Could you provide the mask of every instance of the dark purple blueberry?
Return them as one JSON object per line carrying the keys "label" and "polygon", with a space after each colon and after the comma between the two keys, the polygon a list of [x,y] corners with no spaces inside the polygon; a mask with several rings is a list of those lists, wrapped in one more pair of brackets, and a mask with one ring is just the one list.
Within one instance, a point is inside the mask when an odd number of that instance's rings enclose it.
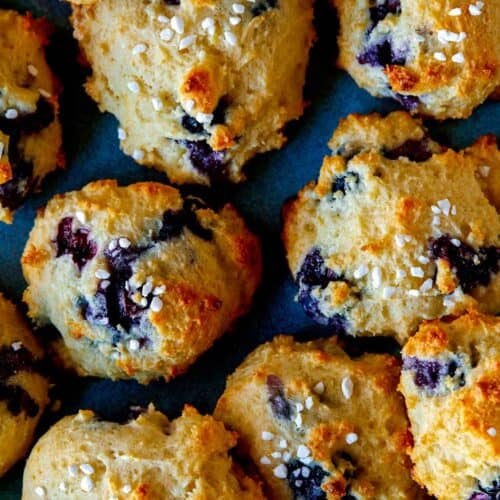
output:
{"label": "dark purple blueberry", "polygon": [[185,114],[182,118],[181,123],[184,128],[190,132],[194,134],[200,134],[204,132],[204,128],[203,124],[199,122],[193,117],[187,114]]}
{"label": "dark purple blueberry", "polygon": [[384,156],[394,160],[400,157],[405,157],[414,162],[423,162],[429,159],[433,154],[430,147],[430,140],[426,137],[421,140],[408,140],[396,148],[389,150],[383,152]]}
{"label": "dark purple blueberry", "polygon": [[370,18],[372,22],[372,29],[380,22],[384,20],[387,15],[392,14],[399,15],[401,12],[401,7],[400,0],[386,0],[386,1],[375,6],[370,8]]}
{"label": "dark purple blueberry", "polygon": [[167,210],[164,214],[161,228],[157,239],[160,241],[166,241],[180,236],[185,228],[189,230],[197,236],[207,241],[211,240],[213,236],[212,231],[201,226],[194,210],[188,208],[184,208],[177,211],[171,210]]}
{"label": "dark purple blueberry", "polygon": [[39,406],[31,397],[25,389],[20,386],[16,385],[5,384],[4,382],[0,382],[0,401],[6,401],[7,409],[12,415],[16,416],[23,412],[30,417],[35,417],[39,411]]}
{"label": "dark purple blueberry", "polygon": [[500,476],[490,484],[492,485],[484,486],[479,482],[477,490],[469,497],[469,500],[500,500]]}
{"label": "dark purple blueberry", "polygon": [[164,0],[164,2],[168,5],[175,6],[180,5],[180,0]]}
{"label": "dark purple blueberry", "polygon": [[55,114],[53,106],[50,102],[43,98],[40,98],[37,103],[35,112],[31,113],[23,113],[19,112],[18,117],[14,119],[8,119],[4,116],[0,116],[0,130],[5,134],[10,135],[15,133],[26,134],[31,134],[39,131],[45,128],[53,122],[55,118]]}
{"label": "dark purple blueberry", "polygon": [[445,378],[450,377],[454,383],[455,388],[462,387],[465,385],[465,376],[463,363],[459,358],[446,361],[432,360],[425,360],[415,357],[405,357],[403,360],[403,370],[409,370],[413,372],[415,385],[420,388],[432,393],[437,391]]}
{"label": "dark purple blueberry", "polygon": [[92,259],[96,255],[97,249],[96,243],[89,238],[89,230],[85,228],[80,228],[73,232],[73,217],[66,217],[61,220],[58,227],[58,232],[56,241],[57,249],[57,257],[68,254],[72,256],[73,261],[81,271],[88,261]]}
{"label": "dark purple blueberry", "polygon": [[251,12],[254,17],[256,17],[262,14],[268,10],[279,7],[278,6],[278,4],[277,0],[260,0],[252,7]]}
{"label": "dark purple blueberry", "polygon": [[143,253],[151,248],[151,246],[140,247],[130,246],[127,248],[121,248],[118,244],[114,250],[106,249],[104,253],[108,261],[112,276],[113,276],[120,281],[126,281],[133,275],[132,265]]}
{"label": "dark purple blueberry", "polygon": [[332,193],[341,192],[345,195],[349,191],[353,191],[360,183],[360,178],[358,173],[348,171],[343,174],[336,176],[332,185]]}
{"label": "dark purple blueberry", "polygon": [[269,397],[268,401],[269,401],[273,414],[279,419],[290,420],[292,412],[290,404],[285,397],[284,388],[283,384],[280,378],[275,375],[269,375],[266,380]]}
{"label": "dark purple blueberry", "polygon": [[324,260],[319,249],[314,247],[307,255],[304,260],[297,276],[297,281],[301,284],[311,286],[318,286],[324,289],[331,281],[335,281],[340,278],[334,271],[326,267],[324,263]]}
{"label": "dark purple blueberry", "polygon": [[357,59],[360,64],[368,64],[375,67],[383,67],[389,65],[404,65],[406,62],[406,54],[402,51],[394,49],[390,40],[385,40],[383,42],[371,45],[362,53],[357,56]]}
{"label": "dark purple blueberry", "polygon": [[334,314],[329,317],[325,315],[320,311],[318,299],[311,295],[312,289],[311,287],[304,286],[299,289],[298,300],[304,311],[309,317],[319,324],[330,327],[332,329],[332,333],[340,334],[344,334],[348,332],[348,324],[346,318],[340,314]]}
{"label": "dark purple blueberry", "polygon": [[453,243],[450,235],[443,235],[436,239],[429,240],[429,249],[433,260],[442,259],[446,260],[450,265],[463,291],[468,293],[478,286],[487,286],[491,279],[492,275],[499,271],[500,248],[495,246],[483,247],[476,251],[466,243],[462,242],[457,246]]}
{"label": "dark purple blueberry", "polygon": [[419,97],[405,94],[396,93],[395,92],[394,97],[405,109],[409,111],[413,111],[416,110],[421,102]]}
{"label": "dark purple blueberry", "polygon": [[326,500],[326,492],[320,487],[324,481],[330,474],[320,466],[315,464],[306,465],[298,460],[293,460],[287,464],[287,481],[289,486],[293,493],[294,500]]}
{"label": "dark purple blueberry", "polygon": [[14,210],[20,207],[32,189],[34,181],[33,178],[33,164],[23,161],[14,165],[12,162],[10,162],[12,170],[13,176],[10,180],[0,185],[0,203],[3,207]]}
{"label": "dark purple blueberry", "polygon": [[226,175],[226,170],[225,155],[224,151],[214,151],[207,142],[202,140],[203,141],[183,141],[189,153],[190,160],[194,168],[204,175],[215,181],[223,179]]}

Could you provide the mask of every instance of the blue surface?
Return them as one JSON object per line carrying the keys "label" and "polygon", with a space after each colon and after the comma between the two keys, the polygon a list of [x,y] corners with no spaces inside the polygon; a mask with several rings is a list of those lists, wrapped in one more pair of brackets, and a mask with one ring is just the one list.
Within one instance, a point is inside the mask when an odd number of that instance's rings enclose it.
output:
{"label": "blue surface", "polygon": [[[211,411],[224,386],[225,379],[251,350],[277,333],[293,333],[302,338],[311,338],[328,334],[327,330],[314,325],[293,300],[295,289],[287,269],[280,237],[280,210],[284,201],[317,175],[323,156],[328,152],[326,144],[339,119],[349,113],[386,112],[398,108],[392,101],[374,99],[357,87],[348,75],[335,69],[334,34],[329,26],[325,32],[320,25],[320,43],[314,50],[309,70],[306,95],[310,103],[303,118],[289,127],[290,141],[284,149],[258,157],[251,162],[248,182],[232,188],[229,197],[245,216],[250,226],[262,238],[265,264],[263,282],[251,313],[240,321],[235,331],[222,338],[184,375],[167,384],[159,382],[144,387],[132,381],[120,382],[89,378],[72,381],[63,389],[63,405],[60,413],[47,416],[42,425],[42,430],[62,415],[74,412],[81,408],[92,408],[104,417],[115,418],[124,414],[130,405],[145,405],[151,401],[171,417],[178,416],[184,403],[192,403],[205,413]],[[117,121],[108,114],[100,114],[95,105],[82,90],[83,77],[74,60],[74,49],[67,19],[69,8],[57,0],[2,0],[0,6],[32,11],[36,15],[44,15],[55,24],[57,30],[52,50],[53,60],[65,87],[62,107],[67,169],[50,176],[44,184],[42,192],[31,199],[16,213],[13,226],[0,225],[0,288],[12,299],[19,301],[25,286],[20,267],[20,258],[37,210],[55,194],[80,188],[90,181],[101,178],[116,178],[122,184],[146,180],[166,181],[165,177],[158,173],[139,166],[120,152],[116,135]],[[466,146],[481,134],[493,133],[500,137],[500,104],[489,102],[477,109],[468,121],[429,122],[428,126],[438,139],[448,146],[459,148]],[[22,467],[21,463],[0,481],[0,499],[20,499]],[[322,12],[321,24],[327,23],[330,17]]]}

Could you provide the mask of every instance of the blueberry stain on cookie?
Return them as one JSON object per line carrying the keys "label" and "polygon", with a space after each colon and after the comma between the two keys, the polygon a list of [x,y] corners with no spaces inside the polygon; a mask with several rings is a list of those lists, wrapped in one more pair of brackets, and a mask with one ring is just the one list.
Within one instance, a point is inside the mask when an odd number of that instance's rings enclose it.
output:
{"label": "blueberry stain on cookie", "polygon": [[293,491],[293,496],[294,500],[326,500],[326,492],[320,487],[329,474],[322,467],[316,464],[312,464],[306,465],[302,462],[298,460],[292,460],[287,466],[287,481],[291,490]]}
{"label": "blueberry stain on cookie", "polygon": [[299,285],[299,290],[297,298],[307,315],[320,324],[331,327],[337,333],[345,333],[347,330],[347,321],[343,315],[339,314],[335,314],[330,317],[328,317],[320,311],[319,300],[313,295],[315,290],[321,290],[326,288],[330,282],[341,280],[341,277],[332,270],[326,267],[319,248],[313,248],[307,255],[297,276],[297,282]]}
{"label": "blueberry stain on cookie", "polygon": [[59,222],[56,240],[57,253],[56,256],[59,257],[63,255],[71,255],[73,261],[81,272],[88,262],[94,258],[97,252],[97,245],[90,237],[90,230],[84,227],[73,229],[74,221],[73,217],[65,217]]}
{"label": "blueberry stain on cookie", "polygon": [[406,52],[400,49],[395,48],[389,38],[378,43],[375,43],[371,45],[363,52],[357,56],[358,62],[363,65],[368,64],[374,67],[384,67],[390,65],[394,65],[398,66],[405,65],[406,61]]}
{"label": "blueberry stain on cookie", "polygon": [[184,141],[184,144],[188,151],[189,158],[194,168],[200,173],[214,181],[223,180],[226,176],[226,164],[224,151],[214,151],[206,141],[201,140],[199,141]]}
{"label": "blueberry stain on cookie", "polygon": [[273,414],[277,419],[290,420],[292,413],[291,406],[288,400],[285,398],[284,387],[282,380],[277,375],[269,375],[266,380],[268,392],[268,400]]}
{"label": "blueberry stain on cookie", "polygon": [[398,15],[401,14],[401,5],[400,0],[386,0],[383,2],[377,2],[377,5],[370,7],[369,11],[370,13],[370,19],[372,23],[371,29],[375,28],[378,23],[382,21],[390,14]]}
{"label": "blueberry stain on cookie", "polygon": [[416,386],[430,394],[436,394],[441,393],[448,388],[457,389],[466,385],[465,372],[465,368],[462,358],[456,357],[446,360],[432,360],[422,359],[415,357],[405,357],[403,360],[403,370],[409,370],[413,372],[413,379]]}
{"label": "blueberry stain on cookie", "polygon": [[449,263],[463,291],[467,293],[479,286],[486,286],[490,283],[492,276],[499,272],[500,252],[500,248],[495,246],[480,247],[477,251],[469,245],[448,235],[443,235],[438,238],[430,240],[429,245],[430,254],[433,260],[443,259]]}
{"label": "blueberry stain on cookie", "polygon": [[475,491],[469,498],[469,500],[500,500],[500,477],[495,480],[488,486],[483,486],[480,482],[478,485],[478,491]]}

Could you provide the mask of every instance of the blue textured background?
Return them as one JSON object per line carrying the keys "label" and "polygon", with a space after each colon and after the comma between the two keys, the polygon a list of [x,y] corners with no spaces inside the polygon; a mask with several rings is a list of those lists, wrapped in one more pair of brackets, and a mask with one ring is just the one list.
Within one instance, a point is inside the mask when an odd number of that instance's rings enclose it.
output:
{"label": "blue textured background", "polygon": [[[184,403],[192,403],[203,412],[210,412],[224,387],[225,378],[254,347],[279,333],[293,333],[305,338],[324,335],[328,332],[313,325],[293,299],[295,290],[287,269],[280,238],[280,209],[283,202],[310,180],[317,177],[322,158],[327,152],[326,144],[339,119],[349,113],[387,112],[398,107],[390,101],[374,99],[357,87],[348,75],[335,69],[335,34],[331,27],[334,22],[330,11],[319,5],[319,43],[313,51],[308,77],[306,95],[310,105],[302,119],[289,127],[289,144],[282,150],[260,156],[251,162],[248,182],[231,190],[229,197],[245,216],[250,226],[262,238],[265,264],[264,280],[251,313],[240,321],[236,331],[225,336],[192,367],[187,374],[167,384],[159,382],[144,387],[134,382],[115,382],[92,378],[72,380],[63,388],[63,405],[60,413],[48,415],[42,424],[42,430],[62,415],[74,412],[81,408],[92,408],[104,417],[115,418],[126,413],[129,405],[145,405],[152,401],[172,418],[178,415]],[[12,299],[19,301],[25,286],[20,267],[20,258],[37,210],[54,194],[80,188],[90,181],[101,178],[116,178],[122,184],[145,180],[166,181],[165,176],[140,166],[120,152],[116,135],[117,123],[112,115],[99,113],[95,105],[82,90],[83,75],[75,63],[75,49],[67,19],[69,8],[59,0],[0,0],[0,7],[32,11],[36,16],[43,15],[56,25],[56,34],[51,50],[51,59],[65,88],[61,105],[68,167],[47,179],[40,194],[34,197],[17,212],[12,226],[0,224],[0,289]],[[469,120],[427,124],[434,136],[449,146],[459,148],[466,146],[483,133],[494,133],[500,137],[500,104],[489,102],[477,109]],[[21,495],[22,464],[18,464],[0,483],[0,499],[18,499]]]}

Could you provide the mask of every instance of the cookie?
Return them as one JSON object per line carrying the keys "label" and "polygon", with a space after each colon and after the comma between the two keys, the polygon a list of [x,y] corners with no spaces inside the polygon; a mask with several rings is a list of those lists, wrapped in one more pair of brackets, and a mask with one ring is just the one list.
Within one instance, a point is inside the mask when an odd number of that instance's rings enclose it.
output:
{"label": "cookie", "polygon": [[444,148],[431,139],[420,121],[403,112],[394,112],[383,118],[379,115],[352,115],[341,121],[329,144],[333,155],[324,158],[318,182],[309,184],[292,200],[285,205],[283,237],[290,269],[299,286],[298,301],[314,320],[337,331],[353,335],[388,335],[403,343],[424,319],[433,319],[450,314],[459,314],[473,306],[490,313],[500,312],[499,237],[500,233],[499,204],[500,157],[494,136],[485,136],[467,150],[459,152]]}
{"label": "cookie", "polygon": [[413,113],[425,114],[439,119],[454,118],[467,118],[500,84],[500,56],[497,48],[500,42],[500,4],[496,1],[455,0],[451,2],[435,0],[334,0],[340,20],[339,49],[339,65],[350,73],[358,85],[377,97],[392,97]]}
{"label": "cookie", "polygon": [[356,359],[350,359],[333,339],[302,343],[295,342],[292,337],[278,336],[271,342],[257,348],[228,379],[225,392],[219,400],[214,416],[240,435],[241,453],[250,457],[256,465],[265,483],[265,492],[271,500],[328,499],[415,499],[420,497],[419,489],[410,476],[410,463],[406,454],[411,442],[403,401],[396,389],[401,374],[398,359],[388,355],[366,354]]}
{"label": "cookie", "polygon": [[40,374],[40,362],[43,356],[43,352],[36,342],[21,315],[14,306],[0,294],[0,439],[2,443],[0,450],[0,477],[6,473],[15,463],[25,455],[33,440],[35,429],[43,411],[48,403],[48,394],[49,384],[45,377]]}
{"label": "cookie", "polygon": [[23,272],[29,285],[23,297],[29,308],[29,315],[40,327],[52,323],[63,337],[54,344],[59,359],[80,373],[117,379],[133,377],[144,383],[159,377],[170,378],[181,373],[240,317],[248,310],[261,274],[261,255],[258,240],[246,227],[243,220],[230,204],[217,210],[207,207],[201,199],[182,195],[176,189],[162,184],[145,182],[122,187],[112,180],[92,182],[80,191],[55,196],[38,215],[22,258]]}
{"label": "cookie", "polygon": [[23,500],[46,498],[51,500],[64,499],[175,499],[196,498],[210,500],[264,500],[259,483],[249,477],[232,459],[228,451],[236,445],[236,434],[225,429],[223,424],[208,416],[202,416],[192,407],[186,406],[182,416],[170,422],[165,415],[151,408],[127,424],[121,424],[99,420],[92,411],[82,410],[76,415],[66,417],[57,423],[38,441],[29,458],[24,472],[23,485]]}
{"label": "cookie", "polygon": [[500,319],[472,312],[457,318],[425,322],[403,349],[403,367],[400,388],[404,396],[411,424],[414,441],[411,457],[414,463],[414,478],[440,500],[496,500],[500,493]]}
{"label": "cookie", "polygon": [[23,16],[13,11],[0,10],[0,85],[2,89],[0,101],[0,221],[11,224],[14,211],[21,206],[29,194],[39,187],[44,177],[63,163],[61,152],[61,128],[58,118],[58,86],[50,69],[46,62],[44,48],[47,42],[48,27],[43,20],[35,20],[29,15]]}
{"label": "cookie", "polygon": [[101,110],[113,113],[121,123],[118,133],[122,149],[139,163],[156,168],[166,173],[172,182],[208,184],[227,180],[237,182],[244,180],[243,165],[256,154],[281,147],[286,141],[282,130],[286,123],[299,117],[303,111],[302,91],[309,50],[313,39],[312,0],[272,0],[205,2],[190,0],[130,0],[119,2],[112,0],[69,1],[73,4],[72,21],[74,32],[92,69],[92,74],[86,85],[87,92],[99,105]]}

